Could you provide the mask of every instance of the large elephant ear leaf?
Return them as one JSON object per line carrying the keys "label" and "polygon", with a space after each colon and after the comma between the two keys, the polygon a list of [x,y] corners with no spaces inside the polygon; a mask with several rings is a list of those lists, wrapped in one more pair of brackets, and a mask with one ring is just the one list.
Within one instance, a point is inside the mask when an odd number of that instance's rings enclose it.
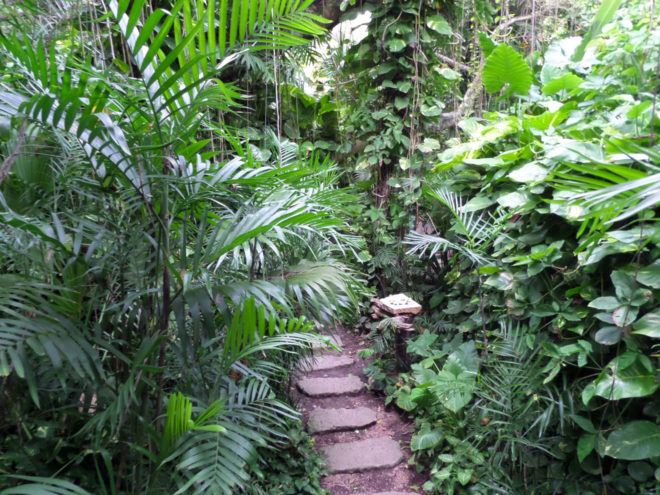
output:
{"label": "large elephant ear leaf", "polygon": [[532,71],[530,67],[521,55],[512,48],[504,43],[495,47],[487,59],[483,71],[483,80],[486,90],[491,93],[499,92],[507,85],[506,94],[514,93],[524,95],[528,93],[531,87],[533,79]]}

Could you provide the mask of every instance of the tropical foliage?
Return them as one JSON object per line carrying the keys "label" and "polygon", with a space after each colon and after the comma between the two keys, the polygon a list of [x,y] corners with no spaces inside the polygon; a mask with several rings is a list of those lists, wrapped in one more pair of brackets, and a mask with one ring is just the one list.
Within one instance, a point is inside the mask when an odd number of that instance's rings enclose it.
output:
{"label": "tropical foliage", "polygon": [[[313,0],[9,0],[0,9],[0,493],[182,493],[321,494],[322,464],[289,396],[291,378],[312,347],[330,342],[319,330],[343,322],[367,332],[370,384],[415,423],[411,462],[428,476],[427,493],[654,493],[660,480],[659,233],[656,211],[659,197],[660,117],[657,101],[660,42],[656,2],[510,0],[340,2],[347,20],[366,14],[364,39],[343,38],[332,44]],[[395,356],[396,326],[370,324],[368,297],[404,291],[425,306],[406,345],[410,366]]]}
{"label": "tropical foliage", "polygon": [[[630,7],[613,22],[615,11],[604,3],[595,20],[605,32],[588,31],[593,40],[582,49],[578,36],[553,42],[532,66],[510,47],[482,38],[483,51],[490,50],[483,71],[484,86],[509,107],[460,122],[463,134],[438,153],[423,190],[434,213],[432,232],[411,231],[406,238],[410,253],[430,259],[428,277],[422,282],[432,313],[421,322],[423,333],[408,344],[408,351],[419,362],[386,386],[397,405],[415,415],[419,428],[411,443],[418,459],[431,467],[431,478],[424,488],[433,493],[543,493],[646,493],[658,483],[658,413],[657,296],[656,173],[658,157],[654,84],[658,53],[658,33],[645,6]],[[534,82],[518,88],[524,78],[506,78],[513,73],[534,74]],[[481,356],[464,354],[465,345],[476,346]]]}
{"label": "tropical foliage", "polygon": [[[317,335],[318,323],[330,324],[343,311],[354,311],[361,283],[339,259],[361,245],[347,230],[342,208],[353,196],[337,187],[337,173],[315,155],[304,156],[292,142],[273,137],[270,158],[258,157],[237,130],[222,123],[222,115],[240,113],[246,98],[233,83],[222,81],[226,70],[244,53],[303,45],[324,32],[319,19],[305,11],[310,2],[241,2],[208,4],[179,0],[166,10],[144,2],[112,1],[105,3],[62,3],[53,15],[39,3],[14,3],[7,8],[48,18],[60,29],[47,36],[23,17],[12,17],[11,30],[0,39],[5,67],[0,94],[0,114],[11,129],[3,142],[4,167],[11,170],[2,183],[2,288],[0,292],[0,362],[2,407],[1,486],[20,484],[6,493],[196,493],[231,493],[251,486],[258,491],[269,449],[287,444],[300,414],[287,403],[289,375],[300,359],[325,338]],[[109,48],[116,71],[98,61]],[[309,464],[312,479],[318,489],[318,465]],[[97,23],[107,23],[108,32],[96,38]],[[97,43],[90,58],[87,34]],[[85,26],[65,26],[78,16]]]}

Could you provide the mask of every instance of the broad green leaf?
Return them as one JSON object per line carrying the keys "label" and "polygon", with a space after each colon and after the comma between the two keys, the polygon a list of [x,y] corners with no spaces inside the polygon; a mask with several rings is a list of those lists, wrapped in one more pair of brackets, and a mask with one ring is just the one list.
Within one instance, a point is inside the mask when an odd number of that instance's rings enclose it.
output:
{"label": "broad green leaf", "polygon": [[497,198],[497,201],[501,206],[509,208],[519,208],[527,205],[531,198],[529,194],[525,191],[519,192],[520,191],[515,191],[510,193],[503,195]]}
{"label": "broad green leaf", "polygon": [[660,386],[654,369],[647,357],[636,352],[628,351],[613,359],[606,367],[594,383],[595,387],[594,391],[596,395],[611,400],[617,400],[626,398],[643,397],[653,394]]}
{"label": "broad green leaf", "polygon": [[442,443],[443,437],[441,430],[437,429],[433,429],[428,425],[424,425],[420,431],[411,437],[411,449],[413,452],[421,450],[431,449]]}
{"label": "broad green leaf", "polygon": [[469,483],[472,477],[473,471],[472,469],[460,469],[456,474],[457,479],[461,485],[465,486]]}
{"label": "broad green leaf", "polygon": [[448,23],[443,16],[438,14],[427,17],[426,22],[427,27],[438,33],[438,34],[450,36],[452,33],[451,27]]}
{"label": "broad green leaf", "polygon": [[407,96],[396,96],[395,99],[394,103],[395,107],[397,110],[401,110],[405,108],[409,105],[409,97]]}
{"label": "broad green leaf", "polygon": [[420,107],[420,111],[424,116],[429,117],[433,117],[441,115],[443,112],[444,106],[440,105],[429,105],[423,102]]}
{"label": "broad green leaf", "polygon": [[656,261],[651,265],[641,268],[638,272],[637,277],[638,282],[644,285],[651,287],[655,289],[660,289],[660,261]]}
{"label": "broad green leaf", "polygon": [[395,53],[401,52],[406,46],[406,45],[405,41],[399,38],[394,38],[387,41],[386,44],[388,51]]}
{"label": "broad green leaf", "polygon": [[613,345],[619,342],[622,334],[622,328],[617,326],[609,326],[601,328],[595,335],[594,338],[599,344],[604,345]]}
{"label": "broad green leaf", "polygon": [[629,300],[632,296],[634,292],[635,287],[635,283],[632,277],[626,273],[620,270],[616,270],[611,273],[611,279],[616,291],[617,296],[620,300],[625,301]]}
{"label": "broad green leaf", "polygon": [[588,304],[589,307],[597,309],[611,311],[615,309],[622,304],[614,297],[610,296],[605,296],[603,297],[599,297],[595,299]]}
{"label": "broad green leaf", "polygon": [[480,43],[483,53],[484,57],[488,57],[497,46],[495,42],[484,32],[479,32],[478,34]]}
{"label": "broad green leaf", "polygon": [[461,410],[471,401],[475,383],[475,374],[466,372],[462,372],[458,376],[446,370],[442,370],[437,377],[436,384],[429,388],[434,395],[439,403],[451,411],[455,413]]}
{"label": "broad green leaf", "polygon": [[507,85],[506,95],[513,93],[525,95],[529,92],[533,81],[532,70],[522,56],[507,44],[501,44],[494,49],[487,59],[484,67],[482,76],[485,88],[488,92],[493,93],[501,91]]}
{"label": "broad green leaf", "polygon": [[453,81],[460,80],[462,77],[460,73],[454,70],[444,67],[446,68],[441,68],[437,70],[437,72],[440,76],[449,81]]}
{"label": "broad green leaf", "polygon": [[632,421],[612,432],[608,438],[604,448],[604,454],[614,458],[626,460],[641,460],[660,456],[660,426],[650,421]]}
{"label": "broad green leaf", "polygon": [[577,88],[583,81],[583,79],[576,75],[571,73],[569,73],[554,79],[542,87],[542,91],[544,94],[553,95],[561,91],[566,90],[571,90]]}
{"label": "broad green leaf", "polygon": [[614,310],[611,316],[613,323],[619,327],[624,327],[629,325],[633,323],[637,316],[638,310],[639,309],[628,305],[624,305],[626,306],[621,306]]}
{"label": "broad green leaf", "polygon": [[429,357],[433,355],[433,351],[432,346],[438,338],[438,335],[430,331],[426,331],[414,339],[412,339],[408,342],[407,351],[409,353],[413,353],[423,357]]}
{"label": "broad green leaf", "polygon": [[638,334],[657,339],[660,339],[660,309],[657,309],[641,317],[633,326],[634,329],[633,334]]}
{"label": "broad green leaf", "polygon": [[582,429],[588,433],[596,433],[596,429],[590,419],[575,414],[571,414],[570,417],[575,423],[579,425]]}
{"label": "broad green leaf", "polygon": [[479,360],[474,342],[470,341],[462,344],[454,351],[449,355],[443,367],[443,369],[450,371],[455,374],[457,374],[464,371],[476,374],[479,369]]}
{"label": "broad green leaf", "polygon": [[577,454],[579,462],[582,463],[587,456],[593,451],[595,444],[596,434],[584,434],[578,439],[577,450]]}
{"label": "broad green leaf", "polygon": [[467,213],[468,212],[478,211],[488,207],[496,202],[487,196],[475,196],[466,203],[463,207],[462,211]]}
{"label": "broad green leaf", "polygon": [[397,406],[406,411],[410,411],[414,410],[417,405],[414,401],[411,400],[410,391],[401,389],[397,393],[396,398],[396,402]]}
{"label": "broad green leaf", "polygon": [[628,472],[631,477],[636,481],[640,482],[644,482],[650,479],[654,474],[654,469],[649,463],[645,462],[637,461],[638,462],[633,462],[628,465]]}
{"label": "broad green leaf", "polygon": [[425,138],[423,142],[417,146],[419,150],[424,153],[429,153],[436,150],[440,149],[440,144],[438,140],[434,138]]}
{"label": "broad green leaf", "polygon": [[539,165],[535,162],[530,162],[511,172],[508,176],[511,179],[517,182],[525,183],[530,182],[537,182],[543,180],[549,173],[547,169]]}
{"label": "broad green leaf", "polygon": [[506,272],[500,272],[489,277],[483,284],[494,287],[500,290],[507,291],[512,289],[514,284],[514,276]]}

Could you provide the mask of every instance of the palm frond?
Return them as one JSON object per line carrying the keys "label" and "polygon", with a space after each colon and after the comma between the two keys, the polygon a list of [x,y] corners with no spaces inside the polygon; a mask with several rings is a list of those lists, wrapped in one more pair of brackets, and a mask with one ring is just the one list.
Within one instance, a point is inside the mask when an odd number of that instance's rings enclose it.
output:
{"label": "palm frond", "polygon": [[36,494],[43,495],[91,495],[91,493],[68,481],[55,478],[13,475],[8,478],[29,482],[12,488],[8,488],[1,491],[0,495],[32,495]]}

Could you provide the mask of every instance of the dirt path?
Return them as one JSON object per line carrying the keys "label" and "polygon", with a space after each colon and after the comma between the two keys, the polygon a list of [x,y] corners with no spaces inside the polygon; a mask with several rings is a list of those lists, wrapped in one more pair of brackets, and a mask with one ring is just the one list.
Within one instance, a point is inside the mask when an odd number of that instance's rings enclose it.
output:
{"label": "dirt path", "polygon": [[[420,493],[425,479],[407,462],[411,454],[409,447],[412,425],[401,417],[394,406],[385,407],[383,397],[374,395],[357,381],[367,384],[362,371],[367,363],[356,354],[368,346],[361,337],[340,329],[337,333],[342,344],[343,353],[322,354],[315,366],[328,369],[316,369],[303,374],[299,380],[295,396],[303,413],[303,418],[310,431],[322,430],[313,434],[318,448],[326,453],[329,475],[322,480],[322,486],[333,495],[363,494],[402,495]],[[324,431],[338,429],[343,431]]]}

